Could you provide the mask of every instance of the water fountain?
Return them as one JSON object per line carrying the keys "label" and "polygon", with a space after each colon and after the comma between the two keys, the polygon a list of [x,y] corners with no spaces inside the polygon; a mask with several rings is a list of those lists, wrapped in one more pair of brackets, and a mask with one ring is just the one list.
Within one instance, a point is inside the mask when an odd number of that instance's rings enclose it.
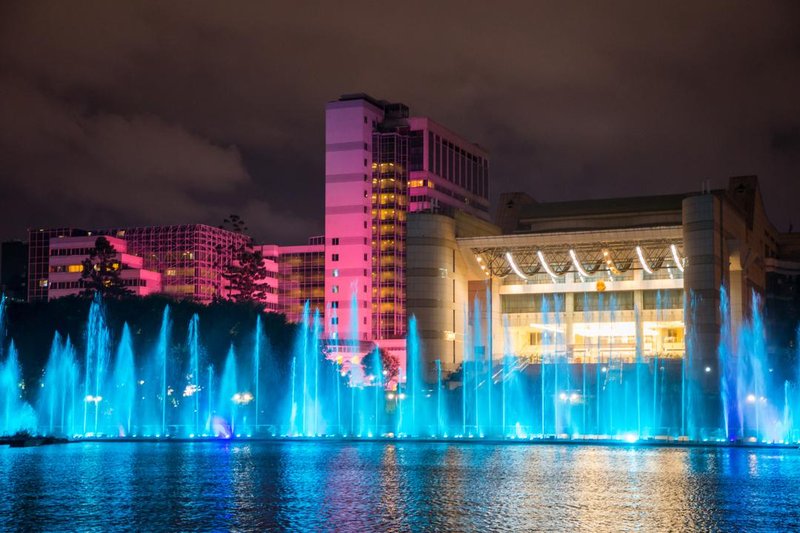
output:
{"label": "water fountain", "polygon": [[[534,357],[520,357],[508,350],[495,360],[491,355],[490,298],[476,299],[464,313],[463,362],[457,371],[447,376],[440,358],[426,359],[416,319],[410,316],[406,349],[407,362],[397,389],[387,390],[390,385],[378,347],[363,348],[357,329],[333,346],[322,341],[320,315],[306,304],[290,355],[272,351],[259,316],[236,344],[219,354],[205,351],[199,315],[175,323],[170,306],[165,306],[151,343],[134,335],[127,323],[112,328],[99,298],[90,304],[84,334],[77,344],[56,332],[39,383],[25,383],[15,342],[3,335],[0,341],[0,434],[9,435],[23,430],[70,437],[135,438],[269,437],[320,438],[325,436],[520,440],[564,438],[637,440],[700,434],[692,423],[696,394],[692,380],[697,362],[692,334],[685,339],[689,356],[681,359],[658,355],[646,356],[642,331],[648,326],[638,304],[620,311],[616,298],[599,295],[591,311],[584,294],[583,320],[587,328],[600,323],[609,324],[603,336],[589,332],[579,346],[568,348],[563,319],[564,299],[558,295],[538,296],[539,340]],[[764,317],[756,296],[751,318],[735,330],[731,325],[729,300],[723,287],[721,299],[722,324],[718,349],[722,434],[728,440],[797,441],[800,436],[800,352],[791,372],[775,372],[764,342]],[[633,326],[636,335],[635,352],[621,353],[619,338],[630,334]],[[509,325],[503,322],[504,347],[511,346]],[[655,320],[661,320],[661,295],[656,299]],[[4,331],[5,301],[0,304],[0,330]],[[187,331],[179,342],[172,335],[173,327]],[[694,295],[688,296],[685,313],[693,313]]]}

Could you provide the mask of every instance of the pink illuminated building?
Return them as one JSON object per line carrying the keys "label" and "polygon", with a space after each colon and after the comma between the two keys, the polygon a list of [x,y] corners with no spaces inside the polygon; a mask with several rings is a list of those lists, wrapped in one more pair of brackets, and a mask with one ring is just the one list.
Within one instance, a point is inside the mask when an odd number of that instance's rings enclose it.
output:
{"label": "pink illuminated building", "polygon": [[332,345],[351,346],[355,343],[374,342],[391,350],[402,350],[407,327],[405,269],[407,215],[411,212],[429,212],[451,214],[457,210],[464,211],[485,220],[489,219],[488,182],[488,154],[480,147],[465,140],[429,118],[410,116],[406,105],[378,100],[364,94],[344,95],[326,106],[325,274],[325,336]]}
{"label": "pink illuminated building", "polygon": [[[84,288],[82,280],[83,262],[89,255],[91,249],[95,247],[96,236],[81,236],[77,237],[65,237],[49,240],[49,270],[47,279],[48,299],[52,299],[79,294]],[[128,253],[126,240],[114,237],[106,237],[117,253],[115,257],[120,269],[120,278],[124,286],[135,295],[142,296],[161,292],[161,275],[157,272],[144,269],[142,257]]]}

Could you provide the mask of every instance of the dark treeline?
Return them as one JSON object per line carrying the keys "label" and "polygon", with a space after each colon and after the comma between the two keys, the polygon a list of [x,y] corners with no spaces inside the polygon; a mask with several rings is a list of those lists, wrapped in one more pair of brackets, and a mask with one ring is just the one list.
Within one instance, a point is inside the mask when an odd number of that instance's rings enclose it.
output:
{"label": "dark treeline", "polygon": [[[186,339],[189,322],[195,313],[199,316],[199,331],[203,365],[213,364],[215,368],[221,369],[230,346],[237,350],[237,358],[249,367],[248,355],[252,353],[257,316],[262,318],[262,370],[277,380],[288,371],[291,363],[293,344],[298,331],[297,325],[287,323],[283,315],[265,312],[256,304],[225,301],[204,305],[189,301],[177,301],[161,296],[152,296],[143,298],[110,299],[104,302],[105,314],[111,337],[111,357],[113,361],[124,323],[130,327],[137,362],[145,361],[156,346],[165,306],[170,305],[171,324],[169,357],[173,371],[180,371],[188,359]],[[79,297],[66,297],[51,301],[30,303],[7,302],[5,322],[6,339],[0,350],[7,350],[10,339],[16,344],[27,390],[31,389],[40,379],[48,358],[54,334],[58,332],[63,337],[68,336],[76,348],[79,361],[83,361],[86,342],[86,327],[91,299]]]}

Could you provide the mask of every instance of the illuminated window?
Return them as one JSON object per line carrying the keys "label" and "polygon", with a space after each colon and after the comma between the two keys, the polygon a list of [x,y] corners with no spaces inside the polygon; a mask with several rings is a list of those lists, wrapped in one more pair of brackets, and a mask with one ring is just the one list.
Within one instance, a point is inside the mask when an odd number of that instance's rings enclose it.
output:
{"label": "illuminated window", "polygon": [[332,288],[332,293],[334,293],[335,294],[339,292],[339,286],[337,285],[333,285]]}
{"label": "illuminated window", "polygon": [[83,271],[83,266],[81,265],[68,265],[67,270],[67,272],[72,273],[79,273]]}
{"label": "illuminated window", "polygon": [[339,271],[338,269],[334,269],[332,273],[333,277],[338,277],[339,275]]}

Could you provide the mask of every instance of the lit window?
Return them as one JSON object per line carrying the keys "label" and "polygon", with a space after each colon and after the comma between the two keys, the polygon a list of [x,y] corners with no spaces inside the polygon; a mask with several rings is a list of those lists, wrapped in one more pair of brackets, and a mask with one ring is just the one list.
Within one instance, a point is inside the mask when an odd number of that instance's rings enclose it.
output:
{"label": "lit window", "polygon": [[39,287],[47,287],[48,285],[48,280],[46,279],[40,279],[39,282]]}
{"label": "lit window", "polygon": [[339,270],[337,269],[333,269],[332,275],[334,276],[332,277],[338,277],[339,275]]}
{"label": "lit window", "polygon": [[339,286],[337,285],[333,285],[332,288],[332,293],[334,293],[335,294],[339,292]]}
{"label": "lit window", "polygon": [[79,273],[83,271],[83,266],[81,265],[68,265],[67,270],[67,272],[72,273]]}

